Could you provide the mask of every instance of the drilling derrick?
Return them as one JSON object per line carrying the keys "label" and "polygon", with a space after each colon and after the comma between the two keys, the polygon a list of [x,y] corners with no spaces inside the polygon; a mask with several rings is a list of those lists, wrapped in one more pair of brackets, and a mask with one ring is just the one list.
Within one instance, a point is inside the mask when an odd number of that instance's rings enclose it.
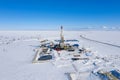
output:
{"label": "drilling derrick", "polygon": [[63,26],[61,26],[60,39],[60,48],[64,48],[65,44],[64,46],[64,41],[63,30]]}
{"label": "drilling derrick", "polygon": [[63,32],[63,26],[61,26],[61,31],[60,35],[61,39],[61,43],[64,43],[64,39]]}

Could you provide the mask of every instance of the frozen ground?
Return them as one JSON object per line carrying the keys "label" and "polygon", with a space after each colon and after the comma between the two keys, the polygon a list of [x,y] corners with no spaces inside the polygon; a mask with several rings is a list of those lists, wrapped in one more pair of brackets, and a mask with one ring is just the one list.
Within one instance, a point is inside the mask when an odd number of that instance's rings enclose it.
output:
{"label": "frozen ground", "polygon": [[[39,42],[40,39],[46,39],[46,38],[51,40],[55,39],[59,39],[59,31],[0,31],[0,80],[67,80],[66,74],[65,76],[64,73],[70,71],[71,71],[72,73],[73,69],[71,66],[62,68],[59,68],[55,66],[51,63],[50,62],[38,64],[32,64],[32,61],[34,57],[35,53],[33,50],[38,47],[40,43]],[[110,62],[114,63],[120,70],[120,48],[115,47],[90,41],[80,38],[80,35],[82,35],[86,37],[87,38],[100,41],[109,43],[113,44],[118,45],[120,46],[120,36],[119,38],[120,32],[118,31],[65,31],[64,33],[65,39],[77,39],[80,41],[81,47],[89,47],[92,51],[96,52],[96,55],[99,56],[103,57]],[[80,70],[84,70],[84,66],[82,66],[74,64],[79,67],[80,67]],[[89,80],[91,79],[86,78]],[[102,67],[104,67],[103,65]],[[83,79],[85,79],[84,77]]]}

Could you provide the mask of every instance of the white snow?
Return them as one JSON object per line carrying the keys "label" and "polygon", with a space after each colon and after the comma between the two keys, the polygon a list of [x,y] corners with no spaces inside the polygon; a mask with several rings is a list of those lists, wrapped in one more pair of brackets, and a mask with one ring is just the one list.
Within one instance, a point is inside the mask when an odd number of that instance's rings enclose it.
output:
{"label": "white snow", "polygon": [[[72,65],[69,63],[72,63],[68,61],[68,62],[64,60],[63,62],[61,61],[59,61],[59,59],[54,62],[48,62],[37,64],[32,64],[32,61],[35,55],[35,53],[34,49],[36,49],[40,44],[40,40],[45,39],[53,40],[55,39],[59,39],[59,31],[0,31],[0,80],[67,80],[65,73],[74,71],[74,69]],[[118,45],[120,46],[120,36],[119,38],[120,32],[118,31],[64,31],[64,35],[65,39],[75,39],[79,40],[80,46],[81,47],[85,47],[89,48],[93,51],[96,56],[104,58],[104,60],[101,59],[95,60],[97,65],[97,67],[106,67],[105,62],[105,60],[110,62],[112,63],[108,63],[106,62],[107,65],[111,65],[112,64],[116,66],[116,67],[120,69],[120,48],[119,48],[112,46],[94,42],[82,39],[81,37],[80,39],[80,35],[84,35],[87,38],[91,39],[108,43]],[[88,71],[93,68],[92,62],[94,62],[94,59],[91,59],[91,60],[84,64],[84,60],[83,62],[73,62],[78,70],[79,71]],[[83,79],[88,80],[88,74],[90,73],[87,73],[87,77],[81,74],[83,78]],[[62,67],[60,64],[63,63],[61,64],[65,64],[67,65]]]}

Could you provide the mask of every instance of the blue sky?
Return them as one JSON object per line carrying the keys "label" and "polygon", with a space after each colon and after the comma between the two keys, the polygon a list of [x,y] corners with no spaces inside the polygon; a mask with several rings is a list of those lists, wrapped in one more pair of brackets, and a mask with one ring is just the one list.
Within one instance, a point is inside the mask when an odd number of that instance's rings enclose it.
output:
{"label": "blue sky", "polygon": [[62,24],[64,26],[66,30],[78,30],[82,28],[86,28],[90,27],[99,28],[103,26],[112,27],[120,27],[120,0],[0,0],[0,30],[55,30],[59,28]]}

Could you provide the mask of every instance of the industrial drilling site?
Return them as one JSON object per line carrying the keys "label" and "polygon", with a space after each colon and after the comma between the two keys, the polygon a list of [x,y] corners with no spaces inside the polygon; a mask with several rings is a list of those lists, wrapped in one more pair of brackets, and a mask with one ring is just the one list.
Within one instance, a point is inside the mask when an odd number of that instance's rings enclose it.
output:
{"label": "industrial drilling site", "polygon": [[98,69],[96,68],[100,66],[99,62],[100,63],[101,61],[103,65],[104,62],[106,62],[105,58],[101,58],[98,56],[96,56],[96,53],[91,51],[91,49],[89,48],[84,48],[84,47],[80,45],[79,40],[75,39],[64,39],[63,31],[63,27],[61,25],[60,32],[60,39],[48,40],[49,39],[41,40],[40,41],[40,47],[39,47],[34,50],[36,53],[34,58],[32,62],[33,63],[42,63],[49,62],[53,64],[54,66],[61,67],[67,66],[71,65],[74,69],[74,71],[73,72],[69,72],[65,73],[68,77],[68,80],[79,80],[81,79],[81,75],[85,76],[84,75],[84,74],[87,75],[91,74],[98,77],[103,80],[119,80],[120,78],[120,74],[119,70],[116,70],[118,69],[107,71],[102,69]]}

